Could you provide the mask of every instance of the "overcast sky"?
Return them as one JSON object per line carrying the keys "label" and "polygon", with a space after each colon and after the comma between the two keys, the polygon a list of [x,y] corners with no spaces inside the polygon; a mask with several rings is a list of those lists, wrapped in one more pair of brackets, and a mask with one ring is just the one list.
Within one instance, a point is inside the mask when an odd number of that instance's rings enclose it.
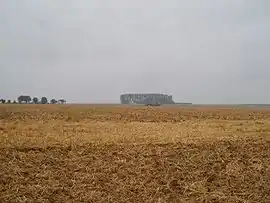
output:
{"label": "overcast sky", "polygon": [[175,101],[179,101],[198,103],[270,103],[270,12],[270,0],[172,0],[42,0],[0,0],[0,97],[8,99],[16,99],[18,95],[23,94],[40,97],[45,95],[49,98],[64,98],[71,102],[119,102],[119,94],[127,92],[162,92],[172,94]]}

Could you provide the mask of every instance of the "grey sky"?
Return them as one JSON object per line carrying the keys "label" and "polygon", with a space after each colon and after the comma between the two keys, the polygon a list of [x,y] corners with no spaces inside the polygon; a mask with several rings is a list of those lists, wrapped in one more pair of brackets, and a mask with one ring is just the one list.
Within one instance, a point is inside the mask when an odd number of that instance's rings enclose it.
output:
{"label": "grey sky", "polygon": [[171,93],[176,101],[184,101],[196,103],[270,103],[270,95],[267,90],[270,85],[270,16],[269,12],[270,4],[269,0],[184,0],[75,0],[0,0],[0,97],[14,99],[21,94],[28,94],[32,96],[63,97],[72,102],[119,102],[119,94],[125,92],[162,92]]}

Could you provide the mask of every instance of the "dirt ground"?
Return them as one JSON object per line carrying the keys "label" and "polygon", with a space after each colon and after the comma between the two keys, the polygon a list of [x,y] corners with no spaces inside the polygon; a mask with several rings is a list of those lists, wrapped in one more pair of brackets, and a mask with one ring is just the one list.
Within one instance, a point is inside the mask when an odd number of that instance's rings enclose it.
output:
{"label": "dirt ground", "polygon": [[270,202],[270,109],[210,107],[156,107],[109,105],[0,105],[0,202],[176,202],[255,202],[266,203]]}

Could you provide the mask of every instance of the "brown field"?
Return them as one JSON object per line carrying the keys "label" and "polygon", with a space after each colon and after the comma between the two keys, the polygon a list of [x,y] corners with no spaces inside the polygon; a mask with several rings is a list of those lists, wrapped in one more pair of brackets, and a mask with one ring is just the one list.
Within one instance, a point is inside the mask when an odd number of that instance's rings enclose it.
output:
{"label": "brown field", "polygon": [[0,105],[0,202],[161,202],[261,202],[270,203],[270,110],[265,109],[208,107],[141,107],[94,105]]}

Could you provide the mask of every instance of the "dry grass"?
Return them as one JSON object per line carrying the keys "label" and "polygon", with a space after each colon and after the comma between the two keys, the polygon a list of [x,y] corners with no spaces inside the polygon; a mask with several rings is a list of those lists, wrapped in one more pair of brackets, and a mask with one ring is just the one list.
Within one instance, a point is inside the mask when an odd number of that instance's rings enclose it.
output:
{"label": "dry grass", "polygon": [[270,202],[270,110],[265,109],[215,108],[149,107],[70,105],[0,105],[0,202]]}

